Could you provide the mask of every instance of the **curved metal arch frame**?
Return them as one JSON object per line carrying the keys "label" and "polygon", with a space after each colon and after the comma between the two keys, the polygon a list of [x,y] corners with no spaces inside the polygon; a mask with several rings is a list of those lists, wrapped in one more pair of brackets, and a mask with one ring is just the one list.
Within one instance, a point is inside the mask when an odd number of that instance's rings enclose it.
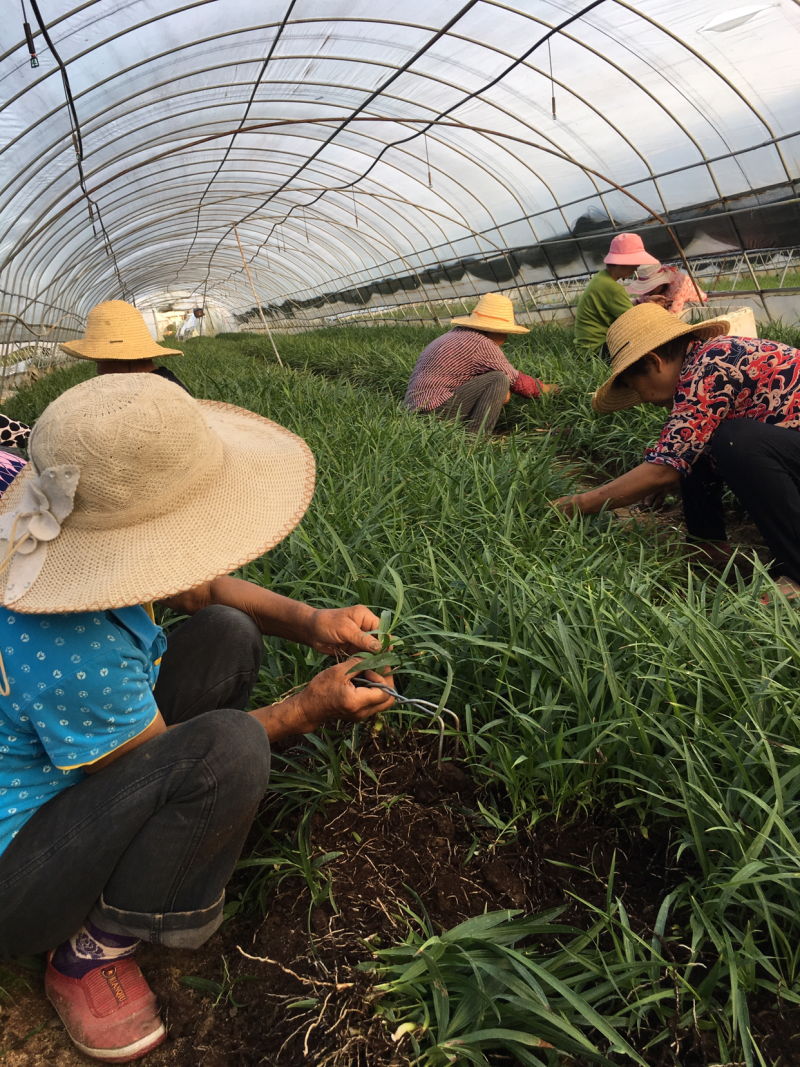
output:
{"label": "curved metal arch frame", "polygon": [[[184,7],[179,9],[177,8],[172,11],[164,14],[173,14],[179,10],[185,10],[200,6],[202,6],[201,3],[191,3],[193,4],[184,5]],[[773,140],[776,146],[777,151],[785,165],[785,161],[778,144],[778,139],[773,136]],[[634,14],[639,15],[643,14],[641,12],[635,11],[635,9],[630,8],[630,5],[626,4],[620,4],[620,6],[624,7],[629,10],[631,10]],[[652,19],[647,19],[658,28],[663,30],[664,28],[662,27]],[[675,36],[670,34],[673,38],[675,40],[680,44],[685,44],[680,39],[675,37]],[[527,13],[523,12],[518,12],[517,10],[516,14],[521,15],[525,17],[532,17],[527,15]],[[80,9],[74,9],[78,10],[89,7],[92,5],[89,3],[82,5]],[[760,118],[757,112],[753,109],[751,104],[745,100],[751,108],[756,116]],[[768,124],[764,123],[766,129],[772,134],[772,131]],[[232,131],[228,131],[226,136],[230,136]],[[69,17],[70,13],[71,14],[75,12],[71,12],[63,17]],[[502,6],[504,5],[494,4],[491,6]],[[402,122],[404,120],[400,119],[395,121]],[[581,164],[578,164],[576,160],[576,166],[581,166]],[[351,20],[360,22],[364,20],[357,20]],[[491,0],[485,0],[485,2],[491,2]],[[207,0],[202,0],[202,2],[207,2]],[[452,148],[452,146],[448,145],[448,148]],[[535,147],[542,147],[540,146],[532,146]],[[422,73],[420,72],[414,72],[417,73]],[[697,57],[702,58],[703,57]]]}

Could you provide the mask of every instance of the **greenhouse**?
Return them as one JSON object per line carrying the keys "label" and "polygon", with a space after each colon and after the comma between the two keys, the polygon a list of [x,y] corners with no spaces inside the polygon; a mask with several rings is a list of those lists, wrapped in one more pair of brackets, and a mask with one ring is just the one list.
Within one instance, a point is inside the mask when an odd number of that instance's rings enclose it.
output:
{"label": "greenhouse", "polygon": [[613,1067],[800,1067],[800,704],[800,436],[800,344],[800,3],[795,0],[519,0],[187,0],[0,0],[0,630],[0,1057],[8,1067],[142,1060],[154,1067],[446,1067]]}

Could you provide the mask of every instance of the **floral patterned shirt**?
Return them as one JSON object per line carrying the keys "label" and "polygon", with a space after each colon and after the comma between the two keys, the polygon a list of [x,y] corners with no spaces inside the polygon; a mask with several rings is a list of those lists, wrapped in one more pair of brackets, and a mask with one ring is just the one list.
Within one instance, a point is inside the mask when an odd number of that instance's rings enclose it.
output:
{"label": "floral patterned shirt", "polygon": [[784,344],[763,339],[726,336],[690,343],[676,387],[671,414],[656,445],[646,450],[645,458],[648,462],[671,465],[682,474],[688,473],[696,460],[705,450],[718,426],[724,419],[747,418],[800,430],[800,351]]}

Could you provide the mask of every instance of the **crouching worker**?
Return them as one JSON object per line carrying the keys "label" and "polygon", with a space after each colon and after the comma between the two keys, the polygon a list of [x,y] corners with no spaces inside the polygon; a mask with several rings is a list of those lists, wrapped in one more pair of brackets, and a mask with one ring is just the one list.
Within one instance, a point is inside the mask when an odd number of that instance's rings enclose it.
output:
{"label": "crouching worker", "polygon": [[778,590],[793,597],[800,586],[800,351],[774,341],[726,336],[727,322],[685,325],[663,308],[647,304],[632,309],[614,323],[607,334],[613,374],[592,398],[595,411],[605,414],[645,402],[672,409],[657,445],[647,450],[644,462],[616,480],[579,495],[563,498],[556,503],[568,515],[575,509],[587,514],[629,504],[679,483],[689,539],[713,559],[730,556],[721,494],[726,483],[755,522],[771,553]]}
{"label": "crouching worker", "polygon": [[181,350],[165,349],[154,341],[140,311],[125,301],[111,300],[97,305],[88,313],[85,337],[64,342],[60,346],[64,352],[76,358],[94,361],[98,375],[124,373],[152,373],[189,391],[182,381],[167,367],[155,365],[154,360],[184,354]]}
{"label": "crouching worker", "polygon": [[[576,305],[574,338],[577,348],[585,355],[599,355],[608,359],[607,334],[612,323],[629,310],[633,305],[626,289],[618,283],[633,276],[638,267],[646,264],[658,266],[660,262],[646,252],[641,238],[637,234],[622,233],[612,239],[608,253],[604,259],[605,267],[593,276]],[[663,305],[663,295],[652,298]]]}
{"label": "crouching worker", "polygon": [[451,319],[453,329],[436,339],[424,349],[414,367],[404,401],[405,407],[420,413],[431,413],[445,419],[455,419],[463,423],[469,432],[491,435],[503,406],[510,398],[511,392],[533,400],[546,393],[559,391],[557,386],[545,384],[515,369],[500,351],[509,334],[526,334],[530,330],[515,323],[513,305],[509,298],[494,293],[483,295],[470,315]]}
{"label": "crouching worker", "polygon": [[[74,1042],[86,1055],[109,1063],[138,1059],[166,1036],[154,998],[133,958],[140,939],[177,947],[199,947],[221,924],[224,892],[269,779],[271,742],[339,719],[358,722],[392,705],[378,689],[354,687],[347,671],[359,661],[353,658],[318,674],[304,690],[276,705],[244,713],[263,655],[262,633],[284,636],[326,652],[376,651],[378,641],[365,632],[379,622],[366,608],[318,610],[221,575],[263,554],[295,528],[311,501],[315,461],[304,442],[276,424],[233,406],[196,400],[152,373],[96,377],[67,391],[45,410],[30,437],[30,462],[3,498],[0,633],[0,956],[48,951],[45,988]],[[150,602],[165,599],[196,613],[166,638],[149,613]]]}

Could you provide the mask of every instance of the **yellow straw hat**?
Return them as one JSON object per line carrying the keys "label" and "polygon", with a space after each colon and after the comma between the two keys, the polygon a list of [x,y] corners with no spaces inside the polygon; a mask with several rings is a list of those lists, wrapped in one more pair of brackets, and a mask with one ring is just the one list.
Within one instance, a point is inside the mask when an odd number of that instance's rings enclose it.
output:
{"label": "yellow straw hat", "polygon": [[304,515],[313,494],[315,463],[307,444],[288,430],[247,410],[221,403],[194,400],[183,389],[153,374],[100,375],[66,391],[45,409],[30,436],[30,461],[0,500],[0,557],[0,602],[22,613],[57,613],[95,611],[155,601],[223,575],[262,555],[289,534]]}
{"label": "yellow straw hat", "polygon": [[637,391],[617,383],[617,377],[645,355],[673,339],[686,335],[688,343],[691,334],[695,339],[707,340],[729,333],[730,323],[723,319],[694,324],[687,324],[665,309],[650,302],[636,306],[619,317],[609,328],[606,342],[611,356],[612,375],[592,396],[592,408],[599,413],[608,413],[637,405],[642,402]]}
{"label": "yellow straw hat", "polygon": [[88,314],[84,338],[67,341],[61,344],[61,348],[69,355],[94,361],[111,360],[133,361],[148,360],[183,354],[180,350],[165,349],[153,340],[141,313],[129,303],[117,299],[98,304]]}
{"label": "yellow straw hat", "polygon": [[482,296],[470,315],[452,318],[451,325],[465,326],[478,330],[510,334],[522,334],[530,332],[528,328],[515,324],[513,304],[511,300],[499,293],[489,293]]}

